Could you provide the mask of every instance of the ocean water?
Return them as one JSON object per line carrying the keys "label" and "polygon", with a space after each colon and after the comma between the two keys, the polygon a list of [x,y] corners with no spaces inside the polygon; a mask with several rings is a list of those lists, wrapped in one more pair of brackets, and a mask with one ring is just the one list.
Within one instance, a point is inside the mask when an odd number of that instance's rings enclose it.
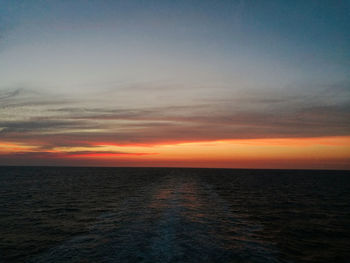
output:
{"label": "ocean water", "polygon": [[73,168],[43,167],[0,167],[0,262],[145,262],[340,262],[350,262],[350,173],[345,171],[260,170],[145,168]]}

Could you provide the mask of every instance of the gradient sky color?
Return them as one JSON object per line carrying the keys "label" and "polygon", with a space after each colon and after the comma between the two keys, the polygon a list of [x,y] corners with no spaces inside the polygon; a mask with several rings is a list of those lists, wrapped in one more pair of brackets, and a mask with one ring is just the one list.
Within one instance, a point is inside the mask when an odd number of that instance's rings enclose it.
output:
{"label": "gradient sky color", "polygon": [[97,1],[0,1],[0,165],[186,166],[195,167],[346,169],[350,168],[350,1]]}

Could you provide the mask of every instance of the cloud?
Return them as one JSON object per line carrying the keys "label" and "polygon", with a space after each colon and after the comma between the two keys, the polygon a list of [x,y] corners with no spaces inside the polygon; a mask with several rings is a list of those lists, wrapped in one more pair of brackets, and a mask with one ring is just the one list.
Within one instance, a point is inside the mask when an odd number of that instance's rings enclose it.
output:
{"label": "cloud", "polygon": [[10,141],[35,144],[48,149],[63,145],[72,146],[95,145],[101,142],[120,145],[133,144],[151,145],[171,142],[217,140],[230,139],[315,137],[324,136],[344,136],[350,134],[350,100],[347,96],[348,92],[342,84],[340,88],[324,89],[314,94],[290,94],[272,93],[268,96],[259,93],[227,97],[223,100],[207,99],[203,102],[186,105],[177,104],[168,106],[136,107],[122,107],[108,102],[94,101],[93,97],[87,101],[74,97],[68,99],[46,93],[35,93],[22,89],[8,90],[0,93],[0,108],[5,109],[0,112],[0,139]]}
{"label": "cloud", "polygon": [[20,94],[21,90],[22,89],[17,89],[13,90],[10,90],[0,91],[0,102],[4,102],[2,101],[15,97]]}
{"label": "cloud", "polygon": [[95,127],[87,123],[79,122],[78,121],[74,122],[70,120],[66,121],[60,120],[47,120],[33,119],[26,121],[8,121],[0,122],[0,126],[2,129],[1,133],[7,133],[32,132],[54,131],[60,132],[69,129],[78,129],[80,130],[83,129],[91,128]]}

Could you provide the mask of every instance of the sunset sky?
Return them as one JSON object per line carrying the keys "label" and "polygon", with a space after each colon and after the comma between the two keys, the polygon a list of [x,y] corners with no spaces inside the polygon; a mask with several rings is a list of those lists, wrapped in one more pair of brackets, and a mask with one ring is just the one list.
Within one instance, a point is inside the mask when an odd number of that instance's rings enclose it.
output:
{"label": "sunset sky", "polygon": [[40,1],[0,0],[0,165],[147,166],[211,167],[246,168],[350,169],[350,1],[252,1],[190,1]]}

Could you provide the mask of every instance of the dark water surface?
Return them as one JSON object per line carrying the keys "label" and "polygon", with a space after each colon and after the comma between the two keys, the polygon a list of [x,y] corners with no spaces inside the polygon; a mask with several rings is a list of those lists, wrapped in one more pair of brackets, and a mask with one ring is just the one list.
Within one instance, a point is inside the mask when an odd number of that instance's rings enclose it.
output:
{"label": "dark water surface", "polygon": [[0,167],[0,262],[192,262],[350,262],[350,172],[338,171],[245,170],[150,168],[86,168]]}

